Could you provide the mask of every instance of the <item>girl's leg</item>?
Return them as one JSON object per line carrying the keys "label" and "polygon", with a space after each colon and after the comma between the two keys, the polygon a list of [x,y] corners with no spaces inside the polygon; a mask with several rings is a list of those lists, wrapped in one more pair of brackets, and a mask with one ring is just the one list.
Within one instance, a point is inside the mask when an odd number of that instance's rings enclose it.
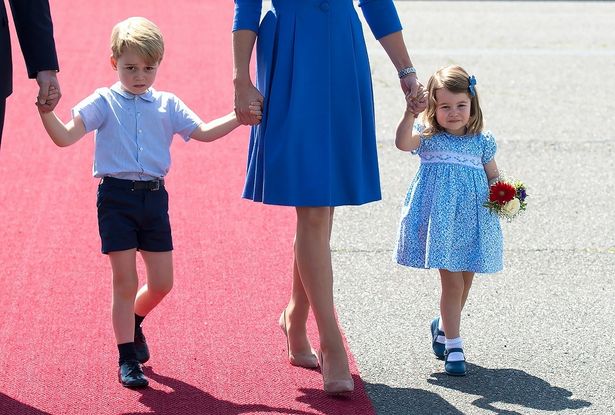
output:
{"label": "girl's leg", "polygon": [[[307,336],[307,330],[306,326],[310,304],[302,282],[297,264],[296,253],[296,236],[293,244],[295,254],[293,257],[293,273],[291,297],[286,308],[286,323],[290,349],[294,353],[306,355],[312,353],[312,349]],[[329,228],[329,241],[331,237],[334,208],[331,206],[329,214],[330,221]],[[281,319],[285,317],[283,314],[280,318],[280,324],[282,327],[284,323]]]}
{"label": "girl's leg", "polygon": [[329,240],[332,227],[333,210],[329,207],[297,207],[297,228],[295,244],[295,256],[301,282],[312,309],[318,326],[321,350],[326,363],[323,369],[323,376],[327,379],[351,379],[348,365],[348,361],[343,342],[336,318],[333,297],[333,275]]}
{"label": "girl's leg", "polygon": [[462,311],[464,307],[472,284],[475,273],[471,272],[462,272],[464,284],[464,290],[463,290],[461,307]]}
{"label": "girl's leg", "polygon": [[134,313],[140,316],[146,316],[153,308],[157,306],[160,302],[171,290],[173,286],[173,274],[172,251],[160,252],[155,252],[141,251],[147,271],[147,283],[139,290],[134,303]]}
{"label": "girl's leg", "polygon": [[442,289],[440,303],[440,309],[444,331],[446,334],[446,338],[450,339],[459,337],[461,312],[463,304],[464,289],[465,285],[463,274],[460,272],[451,272],[440,268],[441,284]]}
{"label": "girl's leg", "polygon": [[136,265],[136,249],[131,249],[122,251],[110,252],[109,256],[112,268],[113,280],[112,313],[112,321],[117,344],[130,343],[134,341],[134,304],[138,286],[138,279]]}

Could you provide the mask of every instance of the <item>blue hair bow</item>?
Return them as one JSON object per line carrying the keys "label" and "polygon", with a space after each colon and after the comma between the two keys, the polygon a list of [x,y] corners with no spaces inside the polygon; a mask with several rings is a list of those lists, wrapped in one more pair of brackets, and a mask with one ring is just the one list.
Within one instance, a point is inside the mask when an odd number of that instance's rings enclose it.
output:
{"label": "blue hair bow", "polygon": [[477,82],[475,77],[476,76],[472,75],[468,77],[469,82],[469,86],[468,89],[471,96],[474,97],[476,94],[475,86]]}

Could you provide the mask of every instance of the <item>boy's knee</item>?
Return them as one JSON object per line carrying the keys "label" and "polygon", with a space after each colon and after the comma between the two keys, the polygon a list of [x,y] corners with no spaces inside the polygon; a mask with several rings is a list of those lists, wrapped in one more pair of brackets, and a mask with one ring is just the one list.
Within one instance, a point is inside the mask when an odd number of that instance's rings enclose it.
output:
{"label": "boy's knee", "polygon": [[170,280],[161,282],[158,282],[154,284],[148,284],[148,290],[151,294],[156,295],[162,297],[166,296],[172,290],[173,286],[173,281],[171,278]]}
{"label": "boy's knee", "polygon": [[119,278],[116,276],[114,276],[113,283],[113,288],[114,294],[122,297],[127,298],[135,297],[137,293],[138,289],[138,280],[130,278]]}

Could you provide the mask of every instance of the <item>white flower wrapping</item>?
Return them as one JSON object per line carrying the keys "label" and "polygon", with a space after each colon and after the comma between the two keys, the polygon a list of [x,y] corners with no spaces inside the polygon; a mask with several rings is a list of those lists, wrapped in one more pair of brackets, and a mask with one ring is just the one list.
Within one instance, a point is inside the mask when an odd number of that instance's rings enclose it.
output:
{"label": "white flower wrapping", "polygon": [[514,216],[519,212],[520,208],[520,201],[519,199],[515,197],[504,205],[502,206],[501,211],[505,216],[509,217],[509,218]]}

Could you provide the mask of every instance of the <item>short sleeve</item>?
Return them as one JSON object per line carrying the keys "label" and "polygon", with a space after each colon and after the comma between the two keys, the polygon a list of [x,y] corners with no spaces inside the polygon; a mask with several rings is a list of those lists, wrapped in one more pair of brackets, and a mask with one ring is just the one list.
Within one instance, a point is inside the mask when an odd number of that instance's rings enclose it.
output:
{"label": "short sleeve", "polygon": [[482,163],[486,164],[491,161],[494,157],[497,149],[497,145],[495,139],[495,138],[491,132],[486,132],[481,136],[483,137],[482,144],[483,144]]}
{"label": "short sleeve", "polygon": [[203,121],[185,104],[179,98],[172,94],[173,106],[174,110],[172,113],[172,120],[173,132],[178,134],[186,141],[190,140],[190,135]]}
{"label": "short sleeve", "polygon": [[262,0],[235,0],[234,18],[232,32],[239,30],[251,30],[258,33],[262,4]]}
{"label": "short sleeve", "polygon": [[397,11],[392,0],[360,0],[359,5],[361,8],[364,16],[374,36],[378,39],[395,32],[402,31],[402,26]]}
{"label": "short sleeve", "polygon": [[86,132],[91,132],[101,127],[107,116],[109,110],[109,106],[100,89],[77,104],[72,110],[72,117],[74,118],[78,115],[80,116],[84,124]]}
{"label": "short sleeve", "polygon": [[411,154],[415,155],[419,153],[423,147],[424,141],[425,138],[422,135],[423,131],[425,130],[425,126],[424,125],[417,122],[415,122],[413,126],[413,133],[415,132],[419,134],[420,138],[420,142],[419,147],[415,148],[417,149],[411,151]]}

